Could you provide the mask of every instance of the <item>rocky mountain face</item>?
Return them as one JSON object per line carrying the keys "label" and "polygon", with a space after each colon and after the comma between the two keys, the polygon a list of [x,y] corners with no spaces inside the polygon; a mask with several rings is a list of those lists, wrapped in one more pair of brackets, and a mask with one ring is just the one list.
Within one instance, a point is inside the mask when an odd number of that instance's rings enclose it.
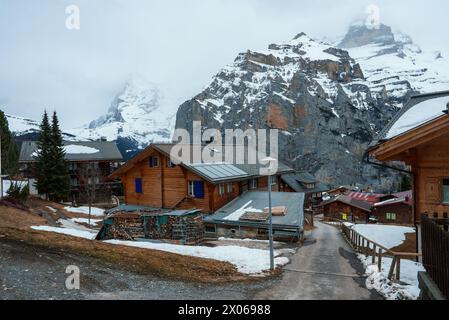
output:
{"label": "rocky mountain face", "polygon": [[120,150],[126,159],[130,158],[137,152],[145,147],[153,141],[170,141],[174,126],[175,110],[170,109],[165,105],[166,101],[159,88],[152,84],[146,81],[138,75],[134,75],[127,83],[123,90],[114,99],[106,115],[103,116],[82,127],[69,130],[70,133],[78,137],[82,140],[91,140],[106,139],[110,141],[116,140]]}
{"label": "rocky mountain face", "polygon": [[[302,32],[289,42],[282,44],[271,44],[266,51],[258,52],[249,51],[239,54],[232,65],[224,67],[213,79],[211,84],[202,92],[179,107],[176,120],[176,127],[192,130],[192,121],[201,121],[204,128],[230,129],[269,128],[279,129],[279,158],[297,169],[310,171],[323,181],[332,185],[359,183],[365,186],[370,185],[380,190],[390,190],[395,179],[390,179],[396,174],[362,163],[362,156],[369,143],[408,99],[413,94],[426,88],[433,91],[438,75],[418,65],[419,50],[405,37],[397,39],[389,27],[385,26],[372,30],[362,26],[353,26],[338,45],[331,45],[312,39]],[[398,64],[397,59],[403,60],[405,64]]]}

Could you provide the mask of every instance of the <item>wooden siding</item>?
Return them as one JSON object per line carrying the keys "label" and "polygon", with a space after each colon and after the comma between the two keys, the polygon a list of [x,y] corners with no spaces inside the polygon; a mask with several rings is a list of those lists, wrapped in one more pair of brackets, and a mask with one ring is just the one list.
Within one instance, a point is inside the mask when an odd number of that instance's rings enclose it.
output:
{"label": "wooden siding", "polygon": [[[396,203],[398,204],[393,204],[376,207],[371,215],[372,216],[377,218],[379,223],[388,224],[398,224],[409,225],[413,224],[412,206],[405,203]],[[392,213],[396,214],[396,219],[394,220],[387,219],[387,213]]]}
{"label": "wooden siding", "polygon": [[354,222],[361,222],[365,223],[368,222],[369,213],[356,207],[351,206],[337,201],[328,204],[323,207],[323,213],[325,217],[329,217],[338,219],[342,219],[343,214],[347,214],[347,221]]}

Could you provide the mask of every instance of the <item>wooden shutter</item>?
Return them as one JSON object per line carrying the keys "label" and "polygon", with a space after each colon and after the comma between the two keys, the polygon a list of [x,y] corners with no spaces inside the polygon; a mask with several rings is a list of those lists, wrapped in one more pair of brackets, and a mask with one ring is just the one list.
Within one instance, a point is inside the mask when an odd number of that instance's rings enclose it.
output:
{"label": "wooden shutter", "polygon": [[138,193],[142,193],[142,179],[140,178],[135,178],[135,192]]}
{"label": "wooden shutter", "polygon": [[202,181],[194,181],[194,192],[195,198],[198,198],[203,199],[204,197],[204,182]]}

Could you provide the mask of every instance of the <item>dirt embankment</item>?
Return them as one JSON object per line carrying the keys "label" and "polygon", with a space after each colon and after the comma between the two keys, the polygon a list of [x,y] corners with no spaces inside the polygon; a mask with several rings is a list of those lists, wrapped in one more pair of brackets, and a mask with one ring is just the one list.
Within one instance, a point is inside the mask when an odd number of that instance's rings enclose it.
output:
{"label": "dirt embankment", "polygon": [[[29,210],[22,210],[15,208],[0,206],[0,239],[5,238],[14,241],[19,241],[42,248],[66,252],[103,259],[114,264],[123,269],[144,274],[181,280],[215,283],[244,280],[248,278],[237,271],[235,267],[229,263],[194,257],[184,256],[155,250],[143,249],[115,245],[54,233],[31,230],[30,226],[47,224],[54,225],[61,213],[55,212],[47,207],[48,203],[34,199]],[[63,210],[56,204],[51,203],[51,207]],[[63,215],[70,216],[64,211]]]}

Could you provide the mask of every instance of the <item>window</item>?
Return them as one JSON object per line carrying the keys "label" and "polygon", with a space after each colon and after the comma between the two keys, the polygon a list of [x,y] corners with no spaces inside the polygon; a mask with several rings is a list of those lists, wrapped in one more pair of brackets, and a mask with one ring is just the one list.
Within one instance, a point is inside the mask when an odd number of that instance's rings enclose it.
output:
{"label": "window", "polygon": [[154,168],[158,167],[159,165],[159,158],[156,156],[153,156],[149,157],[149,167]]}
{"label": "window", "polygon": [[442,187],[443,193],[443,203],[448,204],[449,204],[449,179],[443,179],[443,189]]}
{"label": "window", "polygon": [[222,196],[223,196],[225,192],[225,188],[224,184],[219,184],[219,195]]}
{"label": "window", "polygon": [[268,176],[268,181],[271,181],[271,185],[274,186],[272,185],[276,185],[276,177],[274,176]]}
{"label": "window", "polygon": [[227,183],[227,193],[232,193],[233,191],[233,184],[231,183]]}
{"label": "window", "polygon": [[258,180],[256,179],[252,179],[250,182],[250,189],[257,189],[258,185]]}
{"label": "window", "polygon": [[194,197],[195,196],[194,191],[194,181],[188,181],[188,195],[192,197]]}
{"label": "window", "polygon": [[396,213],[386,213],[386,216],[387,220],[396,220]]}
{"label": "window", "polygon": [[188,195],[192,197],[201,199],[204,198],[204,182],[202,181],[188,181]]}
{"label": "window", "polygon": [[215,225],[213,226],[207,226],[206,224],[205,228],[205,232],[208,233],[214,233],[214,234],[216,233],[216,229]]}
{"label": "window", "polygon": [[135,192],[138,193],[143,193],[142,188],[142,179],[140,178],[135,178]]}
{"label": "window", "polygon": [[169,159],[167,159],[167,165],[166,163],[167,168],[173,168],[177,165],[175,164]]}

